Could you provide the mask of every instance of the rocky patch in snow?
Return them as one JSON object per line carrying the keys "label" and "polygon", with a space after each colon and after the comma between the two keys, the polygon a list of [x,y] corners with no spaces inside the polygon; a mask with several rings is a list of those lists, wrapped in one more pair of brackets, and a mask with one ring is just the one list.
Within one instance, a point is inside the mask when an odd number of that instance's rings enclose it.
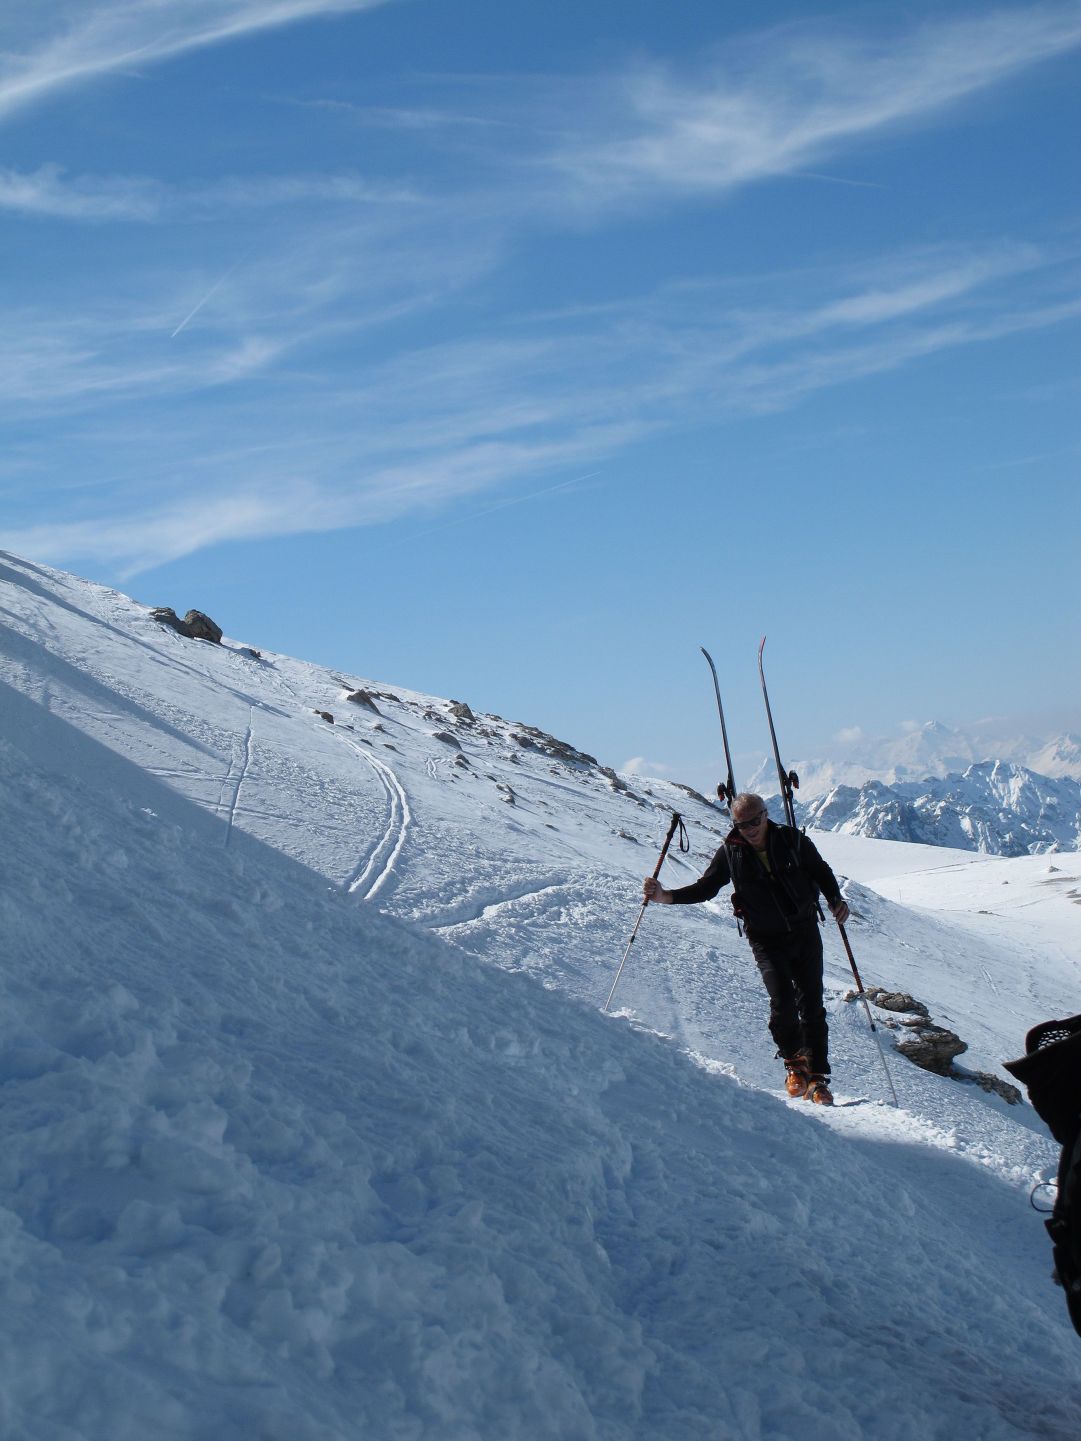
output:
{"label": "rocky patch in snow", "polygon": [[[896,1050],[915,1065],[925,1070],[965,1082],[979,1085],[983,1090],[1000,1096],[1012,1105],[1022,1101],[1021,1092],[1009,1083],[989,1072],[971,1071],[954,1065],[956,1057],[968,1050],[968,1045],[954,1032],[933,1022],[927,1007],[907,993],[873,988],[864,992],[868,1001],[880,1010],[891,1014],[880,1019],[887,1029],[905,1031],[895,1039]],[[859,998],[857,992],[850,992],[845,999],[853,1002]]]}
{"label": "rocky patch in snow", "polygon": [[186,638],[199,639],[215,644],[221,644],[223,631],[209,616],[199,610],[188,610],[182,621],[171,607],[159,607],[151,610],[150,614],[152,619],[171,628]]}

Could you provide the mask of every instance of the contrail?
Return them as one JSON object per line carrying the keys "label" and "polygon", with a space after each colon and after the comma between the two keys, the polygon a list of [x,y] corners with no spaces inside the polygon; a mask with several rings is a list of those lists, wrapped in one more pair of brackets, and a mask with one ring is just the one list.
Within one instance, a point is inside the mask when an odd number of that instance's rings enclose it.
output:
{"label": "contrail", "polygon": [[397,543],[404,544],[433,535],[491,514],[497,511],[565,490],[603,473],[598,471],[588,473],[523,496],[511,497],[480,510],[447,522],[443,524],[405,538]]}
{"label": "contrail", "polygon": [[229,269],[210,289],[181,322],[171,334],[170,339],[175,338],[189,323],[228,279],[236,268],[235,262]]}
{"label": "contrail", "polygon": [[882,190],[887,190],[888,186],[875,182],[859,180],[813,172],[801,171],[793,171],[788,173],[794,178],[799,178],[822,181],[835,184],[860,188],[874,188]]}

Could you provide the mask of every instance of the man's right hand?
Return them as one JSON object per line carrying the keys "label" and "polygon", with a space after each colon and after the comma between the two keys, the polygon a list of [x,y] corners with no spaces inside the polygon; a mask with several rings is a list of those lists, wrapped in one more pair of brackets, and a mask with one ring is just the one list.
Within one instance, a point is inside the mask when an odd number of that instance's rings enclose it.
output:
{"label": "man's right hand", "polygon": [[671,892],[665,889],[656,878],[651,876],[646,878],[643,883],[643,892],[646,901],[658,904],[671,904]]}

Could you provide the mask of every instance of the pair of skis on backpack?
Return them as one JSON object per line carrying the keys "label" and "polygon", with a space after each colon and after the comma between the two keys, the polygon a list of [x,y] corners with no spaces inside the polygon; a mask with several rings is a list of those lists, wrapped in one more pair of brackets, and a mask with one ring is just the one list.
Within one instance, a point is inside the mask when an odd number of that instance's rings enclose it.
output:
{"label": "pair of skis on backpack", "polygon": [[[798,777],[794,771],[786,772],[781,761],[777,739],[764,672],[763,655],[766,637],[762,636],[758,652],[758,666],[778,777],[785,810],[787,824],[796,830],[793,791],[798,788]],[[716,667],[710,654],[704,647],[700,648],[709,665],[712,675],[727,770],[726,779],[717,786],[718,796],[730,809],[737,793],[733,766],[723,710]]]}

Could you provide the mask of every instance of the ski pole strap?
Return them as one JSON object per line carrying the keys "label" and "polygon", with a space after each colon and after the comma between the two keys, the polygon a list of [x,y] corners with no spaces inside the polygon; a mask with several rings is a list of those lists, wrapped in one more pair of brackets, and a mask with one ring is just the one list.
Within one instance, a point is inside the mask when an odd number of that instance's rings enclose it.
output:
{"label": "ski pole strap", "polygon": [[674,835],[678,827],[680,833],[679,848],[681,852],[687,852],[690,848],[686,830],[681,815],[674,812],[656,865],[653,873],[653,879],[657,879],[666,857]]}

